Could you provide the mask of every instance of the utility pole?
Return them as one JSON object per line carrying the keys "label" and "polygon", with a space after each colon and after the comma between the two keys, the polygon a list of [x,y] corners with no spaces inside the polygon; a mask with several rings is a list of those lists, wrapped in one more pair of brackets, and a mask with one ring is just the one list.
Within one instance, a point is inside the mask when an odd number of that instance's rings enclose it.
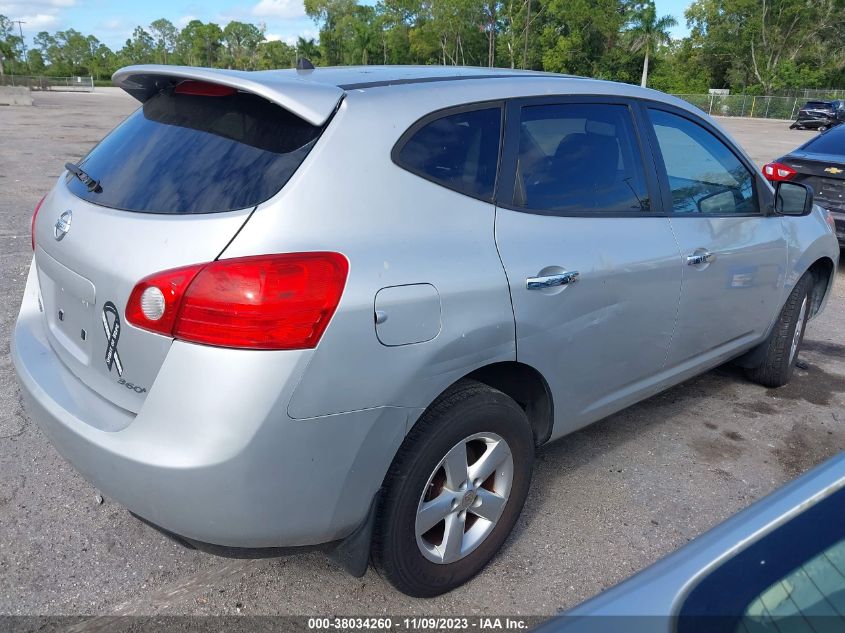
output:
{"label": "utility pole", "polygon": [[26,23],[25,21],[17,20],[11,20],[11,23],[17,23],[19,27],[19,30],[23,52],[24,61],[26,62],[28,70],[29,70],[31,74],[31,67],[28,59],[26,46],[25,41],[22,30],[22,24]]}

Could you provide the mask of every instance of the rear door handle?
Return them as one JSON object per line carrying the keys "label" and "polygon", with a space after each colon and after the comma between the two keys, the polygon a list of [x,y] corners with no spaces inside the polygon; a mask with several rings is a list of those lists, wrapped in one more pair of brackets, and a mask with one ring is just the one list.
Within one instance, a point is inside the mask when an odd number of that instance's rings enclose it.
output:
{"label": "rear door handle", "polygon": [[577,281],[579,277],[579,271],[568,271],[562,273],[536,277],[530,277],[526,279],[526,287],[528,290],[548,288],[568,285]]}
{"label": "rear door handle", "polygon": [[701,252],[692,254],[687,256],[687,264],[692,266],[699,265],[712,262],[715,258],[715,254],[709,251],[704,251],[706,252]]}

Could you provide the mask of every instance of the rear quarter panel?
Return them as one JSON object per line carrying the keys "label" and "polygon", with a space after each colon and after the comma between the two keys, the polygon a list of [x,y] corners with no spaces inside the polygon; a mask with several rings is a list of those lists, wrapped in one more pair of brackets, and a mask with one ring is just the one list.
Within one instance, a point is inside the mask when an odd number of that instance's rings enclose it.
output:
{"label": "rear quarter panel", "polygon": [[784,235],[787,242],[788,254],[784,292],[781,301],[782,305],[795,285],[805,272],[818,260],[826,258],[832,261],[834,273],[831,277],[823,301],[818,310],[820,312],[828,298],[835,278],[840,256],[840,248],[836,237],[828,225],[825,216],[826,212],[816,205],[809,215],[802,217],[783,217]]}
{"label": "rear quarter panel", "polygon": [[[297,419],[382,406],[425,407],[451,383],[486,363],[515,359],[513,316],[507,282],[494,242],[495,206],[451,191],[401,169],[390,160],[391,149],[402,133],[422,116],[438,107],[437,102],[402,108],[392,99],[368,98],[368,94],[353,92],[347,97],[316,147],[281,193],[259,208],[224,253],[224,258],[265,253],[329,250],[345,254],[350,262],[349,278],[337,311],[316,350],[290,402],[287,413]],[[374,302],[379,289],[410,284],[431,284],[441,300],[441,330],[432,340],[407,345],[387,346],[379,342],[374,324]]]}

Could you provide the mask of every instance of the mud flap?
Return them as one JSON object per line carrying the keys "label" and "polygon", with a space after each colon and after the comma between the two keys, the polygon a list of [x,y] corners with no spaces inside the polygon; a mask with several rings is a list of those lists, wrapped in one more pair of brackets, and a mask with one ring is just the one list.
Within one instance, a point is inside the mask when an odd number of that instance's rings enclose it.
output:
{"label": "mud flap", "polygon": [[328,557],[351,575],[357,578],[364,576],[369,564],[372,538],[378,505],[382,495],[382,489],[379,489],[374,496],[366,517],[356,530],[325,552]]}

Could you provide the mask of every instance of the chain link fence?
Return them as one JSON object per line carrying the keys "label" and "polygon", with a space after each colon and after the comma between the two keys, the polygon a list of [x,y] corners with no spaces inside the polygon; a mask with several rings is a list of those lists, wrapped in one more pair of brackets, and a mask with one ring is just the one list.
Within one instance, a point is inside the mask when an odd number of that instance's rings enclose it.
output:
{"label": "chain link fence", "polygon": [[683,94],[676,94],[676,96],[692,104],[711,115],[718,116],[762,118],[794,120],[800,108],[809,98],[803,97],[792,97],[737,95]]}
{"label": "chain link fence", "polygon": [[774,96],[797,97],[807,100],[821,100],[826,101],[840,99],[845,99],[845,89],[840,89],[827,88],[823,89],[788,89],[776,91]]}
{"label": "chain link fence", "polygon": [[94,88],[94,82],[93,77],[86,77],[80,76],[66,77],[30,76],[16,75],[4,75],[0,80],[0,85],[26,87],[31,90],[44,91],[61,91],[84,92],[93,92]]}

